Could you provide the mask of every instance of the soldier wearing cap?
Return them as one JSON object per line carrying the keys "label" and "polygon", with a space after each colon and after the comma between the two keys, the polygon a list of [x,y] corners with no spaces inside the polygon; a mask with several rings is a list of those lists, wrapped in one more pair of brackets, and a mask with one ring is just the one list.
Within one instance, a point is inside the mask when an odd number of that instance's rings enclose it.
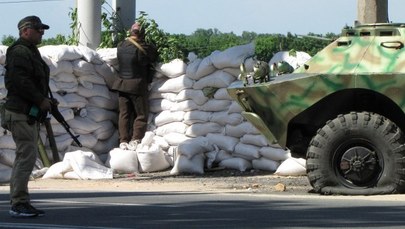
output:
{"label": "soldier wearing cap", "polygon": [[44,212],[33,207],[30,202],[30,196],[28,190],[28,182],[36,161],[38,152],[39,125],[41,117],[51,109],[51,101],[48,97],[49,73],[49,67],[43,60],[36,45],[41,43],[44,30],[50,29],[48,25],[42,23],[40,19],[36,16],[29,16],[24,18],[18,23],[19,39],[7,49],[6,58],[6,65],[5,86],[8,92],[6,97],[4,121],[5,121],[5,128],[11,131],[14,140],[16,144],[16,155],[13,167],[10,184],[10,192],[11,206],[10,215],[14,217],[32,217],[44,215]]}
{"label": "soldier wearing cap", "polygon": [[129,37],[117,45],[117,56],[119,64],[119,78],[113,82],[112,89],[118,91],[119,101],[119,117],[118,124],[120,148],[126,150],[135,150],[138,145],[145,134],[147,127],[147,123],[149,111],[148,94],[148,85],[152,80],[151,67],[157,60],[157,51],[155,46],[151,44],[147,44],[144,39],[145,31],[140,24],[136,22],[131,28]]}

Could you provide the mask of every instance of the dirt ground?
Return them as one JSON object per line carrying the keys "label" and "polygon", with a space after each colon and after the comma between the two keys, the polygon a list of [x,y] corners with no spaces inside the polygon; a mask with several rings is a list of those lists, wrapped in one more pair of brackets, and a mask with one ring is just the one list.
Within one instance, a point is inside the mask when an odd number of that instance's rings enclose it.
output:
{"label": "dirt ground", "polygon": [[[78,180],[56,179],[37,179],[30,181],[29,186],[30,190],[71,190],[94,191],[146,191],[157,192],[161,191],[172,192],[179,192],[183,191],[194,192],[242,192],[265,193],[294,194],[308,194],[312,189],[306,176],[289,176],[287,177],[275,175],[269,172],[261,171],[249,171],[243,172],[232,170],[216,170],[212,171],[207,171],[202,175],[178,175],[176,176],[170,175],[170,171],[156,172],[152,173],[124,174],[116,175],[114,179],[104,180]],[[8,184],[4,184],[0,186],[0,190],[8,190]]]}

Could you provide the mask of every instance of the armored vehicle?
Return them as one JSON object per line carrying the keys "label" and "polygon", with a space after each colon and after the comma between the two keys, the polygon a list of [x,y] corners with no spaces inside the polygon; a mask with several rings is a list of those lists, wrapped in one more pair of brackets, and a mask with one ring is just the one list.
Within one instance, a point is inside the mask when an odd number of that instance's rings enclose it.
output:
{"label": "armored vehicle", "polygon": [[294,157],[305,157],[307,161],[306,166],[308,179],[314,191],[322,194],[365,195],[405,193],[405,141],[404,137],[405,125],[405,24],[395,23],[378,24],[357,25],[343,28],[340,37],[319,52],[304,64],[290,73],[255,81],[250,84],[245,81],[239,81],[228,88],[228,92],[243,108],[243,116],[249,121],[272,143],[277,143],[282,147],[290,149]]}

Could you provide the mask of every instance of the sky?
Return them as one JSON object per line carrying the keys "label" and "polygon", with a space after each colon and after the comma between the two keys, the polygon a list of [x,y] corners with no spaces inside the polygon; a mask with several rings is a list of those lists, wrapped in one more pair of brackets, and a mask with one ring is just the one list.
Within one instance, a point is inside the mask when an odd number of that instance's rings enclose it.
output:
{"label": "sky", "polygon": [[[154,19],[158,24],[160,29],[172,34],[183,34],[190,35],[198,29],[216,29],[224,33],[232,32],[238,35],[245,31],[250,32],[276,34],[285,34],[289,33],[300,35],[311,33],[321,34],[332,33],[338,34],[345,25],[352,26],[357,18],[357,0],[226,0],[136,0],[136,17],[140,11],[145,11],[150,19]],[[18,38],[17,24],[19,20],[28,15],[36,15],[40,17],[43,23],[50,25],[51,29],[45,32],[44,38],[51,38],[59,34],[67,36],[71,34],[70,24],[71,20],[68,15],[75,6],[77,0],[0,0],[0,40],[5,36],[11,35]],[[405,22],[405,0],[389,0],[389,20],[393,22]],[[111,12],[111,0],[107,0],[110,5],[103,5],[105,12]]]}

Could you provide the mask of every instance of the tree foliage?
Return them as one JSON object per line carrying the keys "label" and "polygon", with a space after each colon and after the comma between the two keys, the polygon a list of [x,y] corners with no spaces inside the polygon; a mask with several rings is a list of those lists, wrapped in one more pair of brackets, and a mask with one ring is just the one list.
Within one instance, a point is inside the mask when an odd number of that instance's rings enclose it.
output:
{"label": "tree foliage", "polygon": [[[324,36],[319,34],[310,33],[304,36],[294,35],[290,33],[286,35],[278,34],[260,34],[244,31],[240,36],[233,33],[223,33],[216,29],[198,29],[190,35],[178,34],[170,34],[163,31],[159,26],[155,20],[148,18],[148,14],[141,11],[140,16],[136,19],[145,30],[146,42],[153,44],[158,48],[159,58],[159,62],[165,63],[177,58],[185,60],[187,55],[192,52],[201,58],[208,56],[215,51],[222,51],[228,48],[253,42],[255,43],[255,54],[257,59],[269,62],[274,54],[280,51],[285,51],[294,50],[307,52],[312,56],[329,44],[332,40],[337,38],[337,35],[329,33]],[[128,36],[128,31],[120,29],[115,26],[119,20],[115,13],[108,13],[104,12],[102,15],[102,28],[100,48],[107,48],[116,47],[119,41]],[[77,17],[77,9],[71,9],[69,16],[72,21],[70,25],[72,33],[67,37],[58,34],[55,38],[44,39],[41,45],[56,45],[60,44],[73,45],[78,45],[79,41],[78,27],[79,23]],[[1,44],[9,46],[18,38],[10,36],[3,36]],[[107,4],[104,0],[102,4]]]}

